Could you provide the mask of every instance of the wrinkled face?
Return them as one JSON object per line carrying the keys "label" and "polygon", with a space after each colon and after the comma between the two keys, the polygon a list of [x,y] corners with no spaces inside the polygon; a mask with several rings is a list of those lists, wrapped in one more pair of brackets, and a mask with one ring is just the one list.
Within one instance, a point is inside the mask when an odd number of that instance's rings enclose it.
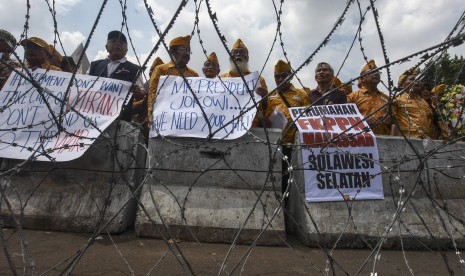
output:
{"label": "wrinkled face", "polygon": [[220,72],[219,65],[213,62],[211,62],[207,60],[204,64],[202,70],[204,74],[207,78],[215,78],[219,73]]}
{"label": "wrinkled face", "polygon": [[325,64],[320,64],[315,71],[315,79],[317,82],[318,83],[328,83],[332,81],[333,74],[330,67],[329,66]]}
{"label": "wrinkled face", "polygon": [[362,82],[367,85],[373,85],[375,86],[379,84],[380,83],[380,79],[381,73],[379,72],[375,72],[371,73],[362,77]]}
{"label": "wrinkled face", "polygon": [[190,60],[191,50],[190,46],[173,46],[172,48],[171,46],[170,52],[173,56],[177,65],[182,68],[186,66]]}
{"label": "wrinkled face", "polygon": [[125,57],[128,50],[127,45],[127,44],[124,40],[116,38],[112,39],[107,40],[106,48],[108,53],[109,53],[109,59],[113,61],[121,59]]}
{"label": "wrinkled face", "polygon": [[50,56],[49,54],[46,50],[39,46],[33,43],[27,43],[25,46],[25,56],[28,63],[30,67],[33,67],[40,66],[50,60]]}
{"label": "wrinkled face", "polygon": [[281,73],[276,73],[274,74],[275,82],[277,86],[280,86],[279,90],[283,91],[288,89],[290,87],[290,83],[291,79],[289,79],[286,83],[282,84],[289,75],[291,75],[291,72],[285,72]]}
{"label": "wrinkled face", "polygon": [[249,61],[249,57],[248,50],[245,48],[234,48],[236,49],[232,49],[231,52],[232,57],[235,62],[247,62]]}

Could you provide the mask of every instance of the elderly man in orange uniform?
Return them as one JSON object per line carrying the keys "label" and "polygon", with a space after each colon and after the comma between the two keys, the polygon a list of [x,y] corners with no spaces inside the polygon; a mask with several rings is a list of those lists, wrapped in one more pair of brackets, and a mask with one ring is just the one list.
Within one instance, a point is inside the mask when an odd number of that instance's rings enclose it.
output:
{"label": "elderly man in orange uniform", "polygon": [[[291,107],[308,106],[310,103],[306,92],[302,89],[295,88],[290,79],[285,82],[286,79],[292,74],[292,70],[289,64],[282,60],[280,60],[275,64],[274,76],[277,87],[276,91],[269,96],[267,100],[265,115],[267,120],[276,108],[285,116],[288,122],[286,127],[283,130],[282,144],[283,154],[288,157],[289,162],[290,162],[292,151],[291,145],[294,143],[295,139],[296,128],[290,115],[289,108]],[[289,176],[287,173],[287,162],[283,161],[282,168],[283,170],[282,187],[283,194],[287,187]]]}
{"label": "elderly man in orange uniform", "polygon": [[207,58],[207,59],[204,63],[202,70],[206,78],[213,78],[217,77],[220,72],[220,68],[219,64],[218,59],[215,52],[212,52]]}
{"label": "elderly man in orange uniform", "polygon": [[289,110],[290,107],[308,106],[310,103],[306,92],[302,89],[298,89],[292,84],[290,79],[286,82],[283,81],[293,73],[289,64],[282,60],[280,60],[275,64],[274,76],[277,87],[276,91],[269,96],[267,100],[265,115],[268,119],[275,109],[277,109],[285,116],[288,121],[288,125],[284,130],[282,144],[293,144],[296,132],[296,128],[292,121]]}
{"label": "elderly man in orange uniform", "polygon": [[194,70],[186,66],[190,59],[191,52],[190,45],[191,36],[185,36],[183,37],[177,37],[170,41],[169,46],[169,51],[171,59],[168,63],[157,66],[152,74],[150,78],[149,92],[148,97],[148,112],[149,122],[152,122],[153,118],[152,116],[153,106],[156,99],[157,92],[159,84],[160,76],[171,75],[175,76],[194,77],[199,77],[198,73]]}
{"label": "elderly man in orange uniform", "polygon": [[414,68],[410,68],[399,77],[398,86],[403,88],[406,92],[396,99],[393,103],[393,113],[400,127],[400,131],[408,138],[434,138],[433,127],[433,113],[427,102],[422,98],[421,94],[423,87],[422,83],[414,80],[419,73]]}
{"label": "elderly man in orange uniform", "polygon": [[347,95],[348,103],[352,103],[356,104],[361,114],[366,117],[366,121],[370,126],[373,132],[380,135],[389,135],[391,131],[390,116],[389,117],[387,105],[390,97],[378,90],[377,86],[380,82],[380,73],[376,71],[377,67],[374,60],[370,60],[362,69],[360,74],[362,75],[370,71],[372,72],[359,78],[358,81],[359,90],[358,90]]}
{"label": "elderly man in orange uniform", "polygon": [[57,71],[61,71],[61,69],[51,64],[50,61],[52,55],[50,52],[49,44],[40,38],[36,37],[31,37],[21,41],[20,44],[24,47],[25,51],[25,57],[28,63],[28,67],[33,70],[39,68],[53,70]]}
{"label": "elderly man in orange uniform", "polygon": [[[249,53],[247,48],[240,38],[234,44],[231,50],[230,67],[230,71],[227,73],[221,74],[220,77],[240,77],[242,73],[243,76],[250,74],[251,72],[249,68]],[[268,92],[268,89],[264,78],[260,76],[260,83],[261,87],[257,87],[255,91],[262,97],[266,96]],[[260,126],[260,121],[256,115],[253,122],[252,127],[256,127]],[[237,68],[234,63],[234,61],[237,65]],[[257,114],[260,114],[260,110]]]}

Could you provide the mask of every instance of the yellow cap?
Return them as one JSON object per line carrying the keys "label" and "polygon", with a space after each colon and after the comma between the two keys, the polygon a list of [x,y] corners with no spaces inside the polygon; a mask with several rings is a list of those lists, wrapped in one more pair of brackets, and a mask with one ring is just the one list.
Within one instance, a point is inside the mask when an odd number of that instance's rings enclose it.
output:
{"label": "yellow cap", "polygon": [[190,44],[190,40],[191,38],[189,34],[188,36],[181,37],[183,36],[177,37],[175,38],[170,41],[169,46],[170,48],[174,46],[189,46]]}
{"label": "yellow cap", "polygon": [[418,67],[416,70],[415,67],[412,67],[407,70],[399,77],[398,82],[398,86],[401,86],[409,76],[417,76],[419,74]]}
{"label": "yellow cap", "polygon": [[274,69],[274,73],[280,73],[291,72],[292,70],[289,64],[286,62],[282,60],[279,60],[275,65]]}
{"label": "yellow cap", "polygon": [[212,63],[214,63],[218,65],[219,65],[218,59],[216,54],[217,53],[213,52],[208,56],[207,61],[208,61]]}
{"label": "yellow cap", "polygon": [[374,60],[372,59],[373,60],[369,60],[367,64],[362,68],[361,73],[362,74],[370,70],[377,69],[377,67]]}
{"label": "yellow cap", "polygon": [[42,48],[48,52],[49,54],[50,52],[49,45],[43,39],[36,37],[30,37],[30,38],[22,40],[20,43],[23,47],[27,45],[25,44],[32,43]]}
{"label": "yellow cap", "polygon": [[150,71],[154,70],[156,66],[157,67],[159,65],[163,64],[164,63],[162,59],[160,57],[156,57],[152,64],[150,68]]}
{"label": "yellow cap", "polygon": [[436,86],[432,89],[431,93],[436,94],[440,94],[444,93],[444,92],[447,87],[447,85],[445,84],[441,84]]}
{"label": "yellow cap", "polygon": [[247,49],[247,48],[244,43],[243,43],[241,39],[237,39],[237,40],[234,44],[232,48],[233,49],[242,48]]}

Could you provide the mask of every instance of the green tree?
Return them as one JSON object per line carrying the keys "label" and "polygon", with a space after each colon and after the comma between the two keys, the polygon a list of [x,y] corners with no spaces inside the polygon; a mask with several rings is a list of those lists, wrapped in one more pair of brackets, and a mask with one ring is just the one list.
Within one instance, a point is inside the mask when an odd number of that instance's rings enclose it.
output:
{"label": "green tree", "polygon": [[449,54],[445,53],[440,59],[435,62],[431,61],[426,64],[427,71],[425,73],[425,81],[431,85],[431,86],[435,86],[439,84],[445,84],[449,85],[456,84],[465,84],[465,60],[463,56],[451,58]]}

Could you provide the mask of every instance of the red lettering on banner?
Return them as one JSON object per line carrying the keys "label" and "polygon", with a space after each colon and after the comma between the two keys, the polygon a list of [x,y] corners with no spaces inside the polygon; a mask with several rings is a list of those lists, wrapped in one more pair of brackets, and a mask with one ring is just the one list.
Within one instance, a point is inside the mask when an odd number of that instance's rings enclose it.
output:
{"label": "red lettering on banner", "polygon": [[328,147],[374,147],[374,140],[372,135],[368,133],[359,133],[355,135],[349,135],[344,133],[340,134],[336,133],[324,133],[312,132],[310,133],[302,133],[303,139],[303,143],[308,147],[316,148],[325,146]]}
{"label": "red lettering on banner", "polygon": [[323,117],[323,124],[325,128],[323,129],[325,130],[333,131],[331,130],[333,130],[333,126],[337,125],[336,124],[336,120],[333,118],[329,117],[325,117],[324,119]]}
{"label": "red lettering on banner", "polygon": [[84,150],[87,148],[85,147],[80,147],[80,141],[82,137],[86,137],[89,135],[89,131],[86,129],[80,129],[78,130],[77,130],[72,133],[67,133],[63,138],[61,134],[58,136],[55,144],[53,148],[55,151],[56,149],[58,153],[62,153],[66,150],[69,152]]}
{"label": "red lettering on banner", "polygon": [[359,131],[363,131],[366,126],[360,117],[347,117],[348,121],[349,121],[350,125],[352,125],[354,130]]}
{"label": "red lettering on banner", "polygon": [[344,131],[348,128],[345,126],[350,126],[350,123],[348,119],[343,117],[339,117],[335,118],[337,124],[339,128],[343,131]]}
{"label": "red lettering on banner", "polygon": [[307,130],[309,129],[308,126],[309,126],[308,123],[309,123],[307,119],[298,119],[297,122],[299,125],[301,129]]}

